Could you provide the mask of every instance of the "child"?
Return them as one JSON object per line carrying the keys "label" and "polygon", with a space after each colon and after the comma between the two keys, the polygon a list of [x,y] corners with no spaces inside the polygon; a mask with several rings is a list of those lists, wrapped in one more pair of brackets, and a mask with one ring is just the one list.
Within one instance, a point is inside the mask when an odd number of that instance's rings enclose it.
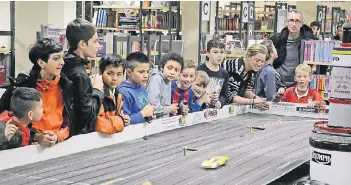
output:
{"label": "child", "polygon": [[208,61],[202,65],[198,66],[197,70],[201,70],[207,73],[210,78],[210,81],[207,88],[207,94],[208,92],[211,100],[210,103],[210,107],[220,108],[227,103],[228,83],[229,75],[228,77],[228,72],[221,67],[220,66],[223,61],[224,57],[224,50],[225,44],[216,38],[211,40],[207,44],[207,57]]}
{"label": "child", "polygon": [[145,86],[148,80],[148,74],[150,67],[149,61],[147,56],[143,53],[139,52],[133,52],[128,55],[126,59],[127,60],[126,64],[126,68],[127,80],[122,82],[120,86],[119,85],[118,90],[123,96],[123,101],[122,109],[124,114],[130,116],[130,124],[135,124],[142,123],[151,118],[154,118],[154,106],[150,104],[149,105],[147,92]]}
{"label": "child", "polygon": [[189,109],[188,103],[192,102],[193,100],[193,94],[190,87],[194,81],[195,77],[196,69],[195,63],[191,60],[185,60],[184,65],[184,67],[180,74],[179,80],[176,81],[172,81],[171,88],[172,89],[171,94],[171,100],[172,104],[177,103],[181,110],[177,113],[186,115],[188,113]]}
{"label": "child", "polygon": [[75,125],[71,99],[72,99],[74,91],[72,87],[72,83],[61,71],[64,64],[64,55],[62,46],[52,39],[45,38],[40,40],[30,49],[29,58],[33,65],[30,71],[19,73],[16,79],[11,81],[11,85],[2,96],[0,100],[0,112],[10,109],[11,97],[14,90],[18,87],[26,87],[36,89],[41,93],[44,109],[42,118],[38,121],[33,121],[31,131],[36,132],[35,135],[34,140],[43,146],[52,146],[67,139],[71,136]]}
{"label": "child", "polygon": [[280,75],[274,69],[272,64],[274,60],[278,57],[277,52],[271,40],[266,40],[268,41],[264,41],[260,44],[265,46],[267,46],[266,47],[268,51],[267,59],[265,63],[261,69],[257,72],[255,81],[254,86],[254,91],[253,91],[256,95],[260,97],[265,98],[269,101],[271,101],[274,96],[275,96],[278,89],[278,84],[280,80]]}
{"label": "child", "polygon": [[210,98],[206,92],[206,89],[208,85],[210,80],[208,74],[203,71],[197,71],[195,80],[192,85],[191,90],[193,92],[194,98],[193,96],[193,101],[189,102],[190,110],[190,112],[194,112],[203,110],[210,102]]}
{"label": "child", "polygon": [[295,77],[296,85],[293,87],[288,88],[285,92],[281,100],[281,101],[285,102],[300,103],[312,104],[319,109],[320,108],[322,108],[325,104],[325,102],[321,96],[320,93],[313,89],[309,89],[309,84],[311,80],[312,76],[312,70],[310,66],[306,64],[299,64],[296,68],[295,73]]}
{"label": "child", "polygon": [[124,63],[123,59],[118,55],[112,54],[108,54],[101,58],[99,66],[99,71],[104,83],[104,93],[105,97],[102,105],[99,112],[96,123],[96,131],[108,134],[112,134],[123,131],[124,127],[130,124],[130,118],[128,115],[124,115],[121,107],[123,104],[122,99],[122,95],[117,92],[116,89],[121,83],[124,79],[124,74],[125,70]]}
{"label": "child", "polygon": [[11,98],[10,108],[12,112],[6,110],[0,114],[0,150],[22,147],[31,144],[33,138],[31,138],[30,130],[28,126],[31,122],[40,120],[42,116],[43,112],[42,99],[41,95],[36,89],[23,87],[19,87],[13,91],[13,94]]}
{"label": "child", "polygon": [[103,100],[104,99],[103,88],[103,83],[101,75],[97,75],[91,81],[85,68],[88,63],[87,57],[95,58],[99,49],[98,36],[97,37],[96,29],[90,22],[84,19],[78,18],[68,24],[66,30],[66,36],[70,47],[65,57],[65,64],[62,70],[65,75],[72,81],[75,89],[74,100],[74,108],[76,127],[73,131],[74,134],[81,134],[88,133],[94,130],[95,121]]}
{"label": "child", "polygon": [[155,106],[155,113],[157,118],[162,117],[167,117],[171,114],[177,114],[179,108],[177,103],[171,103],[171,82],[178,79],[181,71],[182,71],[184,64],[184,60],[182,56],[176,53],[166,53],[162,58],[158,69],[154,69],[150,71],[148,84],[147,89],[148,93],[148,97],[151,104]]}

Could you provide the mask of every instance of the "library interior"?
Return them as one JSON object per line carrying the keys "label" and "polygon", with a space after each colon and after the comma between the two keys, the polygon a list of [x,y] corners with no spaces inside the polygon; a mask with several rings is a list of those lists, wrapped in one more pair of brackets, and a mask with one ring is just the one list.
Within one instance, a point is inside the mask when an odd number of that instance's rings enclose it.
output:
{"label": "library interior", "polygon": [[129,1],[0,1],[0,185],[45,184],[109,185],[114,184],[157,185],[183,184],[304,185],[349,185],[351,181],[351,84],[351,8],[351,1]]}

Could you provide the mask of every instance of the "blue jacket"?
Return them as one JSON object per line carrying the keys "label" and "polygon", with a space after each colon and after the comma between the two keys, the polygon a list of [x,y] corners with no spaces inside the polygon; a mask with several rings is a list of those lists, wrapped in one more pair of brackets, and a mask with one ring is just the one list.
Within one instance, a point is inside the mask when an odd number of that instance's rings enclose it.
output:
{"label": "blue jacket", "polygon": [[136,85],[132,84],[127,81],[123,81],[119,87],[118,88],[119,94],[120,92],[123,96],[123,104],[122,108],[123,112],[125,115],[129,115],[131,118],[131,124],[136,124],[145,122],[145,120],[141,113],[141,111],[148,103],[149,105],[148,97],[146,89],[143,85]]}
{"label": "blue jacket", "polygon": [[263,67],[257,72],[253,91],[256,95],[260,97],[265,98],[270,101],[276,95],[278,83],[279,83],[280,77],[278,73],[276,72],[271,63],[265,63]]}

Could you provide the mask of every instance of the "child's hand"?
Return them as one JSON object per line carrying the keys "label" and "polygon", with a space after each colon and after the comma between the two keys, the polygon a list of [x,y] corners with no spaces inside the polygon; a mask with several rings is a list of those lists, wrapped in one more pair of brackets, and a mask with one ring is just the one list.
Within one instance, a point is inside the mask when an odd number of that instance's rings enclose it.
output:
{"label": "child's hand", "polygon": [[126,115],[124,115],[123,110],[121,110],[121,114],[120,115],[123,119],[124,120],[124,124],[125,126],[129,126],[130,124],[130,119],[131,121],[130,116]]}
{"label": "child's hand", "polygon": [[210,98],[208,94],[206,93],[199,99],[198,103],[199,101],[199,105],[200,103],[201,105],[205,103],[208,104],[209,104],[211,99]]}
{"label": "child's hand", "polygon": [[40,134],[37,136],[37,140],[40,145],[47,147],[55,145],[55,142],[56,144],[58,138],[56,134],[52,131],[48,130],[49,131],[44,131]]}
{"label": "child's hand", "polygon": [[214,92],[214,93],[210,95],[210,100],[212,105],[216,105],[215,104],[219,99],[219,93]]}
{"label": "child's hand", "polygon": [[145,106],[141,112],[142,116],[145,117],[152,117],[154,114],[154,106],[150,104],[149,104]]}
{"label": "child's hand", "polygon": [[102,75],[97,74],[92,76],[91,77],[91,81],[93,88],[99,89],[102,93],[103,91],[103,86],[104,84],[102,79]]}
{"label": "child's hand", "polygon": [[170,113],[175,114],[177,114],[179,107],[178,108],[178,103],[172,103],[174,104],[170,105]]}
{"label": "child's hand", "polygon": [[325,111],[325,105],[326,105],[325,101],[314,101],[313,104],[314,102],[314,106],[318,111],[319,112],[321,113]]}
{"label": "child's hand", "polygon": [[6,123],[6,126],[4,132],[5,137],[9,140],[8,141],[10,141],[10,139],[14,136],[18,129],[19,128],[15,125],[11,124],[12,120],[11,118],[10,121],[9,119]]}
{"label": "child's hand", "polygon": [[125,124],[125,126],[129,126],[130,124],[130,120],[131,120],[130,116],[126,115],[121,116],[123,117]]}
{"label": "child's hand", "polygon": [[187,102],[183,100],[181,103],[181,111],[182,115],[187,115],[189,111],[189,107],[187,103],[185,103]]}
{"label": "child's hand", "polygon": [[277,94],[280,94],[278,93],[283,94],[285,93],[285,88],[282,87],[278,89]]}

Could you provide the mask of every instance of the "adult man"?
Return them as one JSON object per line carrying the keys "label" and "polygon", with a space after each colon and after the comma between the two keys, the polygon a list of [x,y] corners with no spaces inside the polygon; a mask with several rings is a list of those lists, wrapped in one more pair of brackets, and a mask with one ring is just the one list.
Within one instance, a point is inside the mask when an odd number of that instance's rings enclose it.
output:
{"label": "adult man", "polygon": [[280,87],[279,91],[284,92],[286,88],[291,87],[295,85],[294,75],[295,69],[304,60],[300,60],[301,44],[302,39],[308,40],[312,39],[317,40],[319,39],[313,35],[312,29],[308,26],[304,24],[303,19],[303,14],[299,10],[293,9],[288,12],[287,21],[287,26],[280,33],[273,35],[272,39],[273,43],[276,48],[278,54],[278,58],[272,63],[274,67],[280,75],[281,77]]}

